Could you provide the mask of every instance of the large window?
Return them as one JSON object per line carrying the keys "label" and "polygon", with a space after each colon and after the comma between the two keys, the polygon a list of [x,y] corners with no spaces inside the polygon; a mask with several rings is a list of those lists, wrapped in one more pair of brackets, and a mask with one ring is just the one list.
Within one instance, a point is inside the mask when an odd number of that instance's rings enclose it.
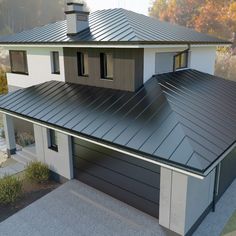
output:
{"label": "large window", "polygon": [[26,51],[20,51],[10,50],[10,56],[11,72],[14,73],[24,74],[28,74],[27,56]]}
{"label": "large window", "polygon": [[53,150],[57,152],[58,150],[58,141],[57,132],[55,130],[49,129],[48,132],[48,147]]}
{"label": "large window", "polygon": [[178,70],[179,69],[183,69],[188,67],[188,50],[186,51],[184,51],[174,56],[174,71]]}
{"label": "large window", "polygon": [[89,73],[88,62],[88,54],[86,53],[78,52],[77,55],[78,70],[78,74],[79,76],[83,76],[87,77]]}
{"label": "large window", "polygon": [[52,74],[60,74],[60,68],[59,57],[59,53],[58,51],[54,51],[52,52],[51,53],[51,60]]}
{"label": "large window", "polygon": [[100,56],[100,60],[101,74],[101,78],[104,79],[113,80],[113,57],[112,53],[101,53]]}

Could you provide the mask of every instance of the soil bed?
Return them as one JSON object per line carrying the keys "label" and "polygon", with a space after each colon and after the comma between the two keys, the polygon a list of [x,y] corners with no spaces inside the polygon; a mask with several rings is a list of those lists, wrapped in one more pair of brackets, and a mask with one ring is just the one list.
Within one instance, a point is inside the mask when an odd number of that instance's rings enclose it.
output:
{"label": "soil bed", "polygon": [[21,198],[16,201],[16,203],[9,205],[4,205],[0,204],[0,222],[4,221],[6,219],[14,214],[20,210],[26,207],[32,203],[50,192],[60,186],[60,184],[52,180],[48,181],[47,183],[41,184],[36,184],[24,179],[23,182],[23,193]]}

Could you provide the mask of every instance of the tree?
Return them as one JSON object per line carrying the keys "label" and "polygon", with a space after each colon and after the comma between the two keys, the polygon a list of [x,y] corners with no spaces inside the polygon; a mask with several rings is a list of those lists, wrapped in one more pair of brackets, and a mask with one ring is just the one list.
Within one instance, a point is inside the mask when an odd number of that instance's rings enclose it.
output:
{"label": "tree", "polygon": [[53,0],[55,1],[41,0],[0,0],[0,32],[6,34],[10,32],[14,33],[18,32],[38,26],[64,19],[64,0]]}
{"label": "tree", "polygon": [[155,0],[152,6],[149,11],[150,15],[154,17],[174,23],[193,28],[199,31],[204,33],[208,33],[225,39],[231,39],[234,37],[236,47],[236,2],[233,0]]}

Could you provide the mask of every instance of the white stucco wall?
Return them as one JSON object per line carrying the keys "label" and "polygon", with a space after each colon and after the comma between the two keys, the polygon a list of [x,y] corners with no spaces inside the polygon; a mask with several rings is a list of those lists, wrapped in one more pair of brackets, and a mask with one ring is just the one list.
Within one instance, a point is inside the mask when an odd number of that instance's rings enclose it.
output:
{"label": "white stucco wall", "polygon": [[[65,81],[64,65],[63,52],[63,48],[59,48],[53,47],[54,48],[44,47],[40,48],[40,47],[31,48],[23,47],[12,47],[7,49],[12,50],[26,50],[27,52],[27,58],[29,75],[24,75],[12,73],[8,73],[7,76],[8,83],[10,86],[19,87],[23,87],[23,88],[42,83],[48,81],[52,80]],[[59,75],[51,73],[52,69],[51,68],[51,61],[50,52],[53,51],[59,51],[60,73]]]}
{"label": "white stucco wall", "polygon": [[[204,72],[212,74],[214,74],[215,67],[216,51],[216,47],[214,46],[194,46],[190,48],[189,61],[189,68],[195,69]],[[144,72],[143,77],[144,83],[152,77],[156,72],[166,70],[165,67],[163,70],[162,68],[158,69],[158,65],[156,65],[156,54],[158,53],[162,54],[160,53],[179,52],[187,49],[187,45],[182,47],[177,47],[155,48],[145,48],[144,51]],[[169,68],[173,68],[173,64],[172,63],[171,67],[167,67]]]}
{"label": "white stucco wall", "polygon": [[161,168],[161,177],[160,200],[160,207],[159,224],[181,235],[185,235],[205,210],[209,206],[213,199],[213,194],[215,171],[211,172],[204,180],[202,180],[169,170],[165,168]]}
{"label": "white stucco wall", "polygon": [[52,150],[48,148],[48,133],[46,128],[39,126],[34,124],[34,132],[36,147],[36,152],[38,160],[48,164],[50,169],[60,175],[68,179],[72,179],[73,177],[73,167],[72,158],[71,137],[67,135],[60,133],[58,133],[58,152]]}
{"label": "white stucco wall", "polygon": [[190,57],[189,64],[190,68],[194,69],[211,74],[214,74],[215,70],[216,51],[216,47],[214,46],[210,46],[208,47],[192,47],[190,51]]}

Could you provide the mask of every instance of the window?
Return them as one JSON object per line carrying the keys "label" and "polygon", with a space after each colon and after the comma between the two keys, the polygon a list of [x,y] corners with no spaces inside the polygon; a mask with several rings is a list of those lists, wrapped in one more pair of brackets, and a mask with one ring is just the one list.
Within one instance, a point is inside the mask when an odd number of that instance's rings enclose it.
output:
{"label": "window", "polygon": [[57,132],[55,130],[49,129],[48,132],[48,142],[49,140],[48,144],[49,148],[57,152],[58,152],[58,141]]}
{"label": "window", "polygon": [[186,51],[184,51],[174,56],[174,71],[178,70],[179,69],[187,68],[188,66],[188,50]]}
{"label": "window", "polygon": [[110,53],[101,53],[100,56],[100,60],[101,74],[101,78],[104,79],[113,80],[113,55]]}
{"label": "window", "polygon": [[28,74],[27,56],[26,51],[16,51],[10,50],[9,53],[10,53],[10,57],[11,71],[12,73],[27,74]]}
{"label": "window", "polygon": [[88,76],[89,73],[88,68],[88,54],[86,53],[78,52],[77,55],[78,71],[78,75],[81,76]]}
{"label": "window", "polygon": [[52,70],[52,74],[60,74],[60,70],[59,57],[59,52],[55,51],[51,52],[51,62]]}

